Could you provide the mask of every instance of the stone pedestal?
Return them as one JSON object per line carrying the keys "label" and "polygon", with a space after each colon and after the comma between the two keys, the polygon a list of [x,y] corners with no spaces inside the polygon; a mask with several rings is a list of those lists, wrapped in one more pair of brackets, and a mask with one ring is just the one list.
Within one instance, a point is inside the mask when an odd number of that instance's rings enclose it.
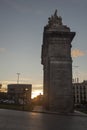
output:
{"label": "stone pedestal", "polygon": [[42,60],[44,75],[44,79],[43,83],[44,89],[44,104],[45,108],[50,110],[53,111],[61,112],[65,113],[72,112],[73,110],[73,102],[72,83],[72,67],[71,48],[71,42],[73,39],[75,35],[75,32],[71,32],[70,29],[62,24],[62,18],[57,16],[57,12],[55,11],[54,15],[49,18],[48,25],[47,24],[44,28],[43,38],[42,53]]}

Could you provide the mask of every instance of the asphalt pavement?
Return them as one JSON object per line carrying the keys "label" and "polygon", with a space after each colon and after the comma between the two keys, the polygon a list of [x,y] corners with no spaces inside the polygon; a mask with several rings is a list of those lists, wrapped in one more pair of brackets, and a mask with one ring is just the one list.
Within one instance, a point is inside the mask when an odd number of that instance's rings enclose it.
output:
{"label": "asphalt pavement", "polygon": [[20,111],[10,110],[0,109],[0,130],[87,130],[87,116],[83,115],[85,116],[80,116],[80,115],[75,116],[69,115],[70,116],[64,115],[53,114],[49,113],[50,114],[44,113],[28,112]]}

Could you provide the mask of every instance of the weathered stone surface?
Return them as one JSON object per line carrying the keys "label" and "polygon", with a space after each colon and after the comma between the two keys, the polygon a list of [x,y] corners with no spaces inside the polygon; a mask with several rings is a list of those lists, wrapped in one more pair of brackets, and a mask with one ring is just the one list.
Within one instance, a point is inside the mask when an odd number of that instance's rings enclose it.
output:
{"label": "weathered stone surface", "polygon": [[45,107],[49,108],[49,110],[61,112],[72,112],[73,110],[73,104],[72,87],[72,66],[71,49],[71,42],[73,39],[75,35],[75,32],[71,32],[70,29],[62,24],[62,18],[57,16],[57,12],[56,11],[53,17],[52,15],[50,19],[49,17],[48,26],[47,24],[44,28],[43,38],[42,53],[42,62],[44,69],[44,103]]}

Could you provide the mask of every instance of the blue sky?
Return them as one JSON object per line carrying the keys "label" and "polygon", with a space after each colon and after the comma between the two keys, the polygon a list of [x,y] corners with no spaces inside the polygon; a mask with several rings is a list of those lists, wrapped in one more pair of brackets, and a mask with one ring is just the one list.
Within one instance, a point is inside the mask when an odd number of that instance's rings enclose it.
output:
{"label": "blue sky", "polygon": [[43,36],[43,30],[44,26],[48,23],[48,17],[49,17],[53,14],[56,8],[58,10],[58,14],[62,17],[63,24],[66,25],[71,28],[71,31],[75,31],[76,35],[72,43],[73,65],[74,66],[79,66],[78,68],[74,67],[73,68],[74,73],[74,77],[79,76],[80,80],[87,79],[87,26],[87,0],[0,0],[0,62],[0,82],[5,84],[10,83],[12,83],[17,81],[17,74],[15,73],[19,72],[20,74],[20,82],[25,83],[29,83],[33,84],[33,89],[35,90],[33,91],[38,90],[42,91],[41,88],[43,81],[43,67],[41,64],[41,48]]}

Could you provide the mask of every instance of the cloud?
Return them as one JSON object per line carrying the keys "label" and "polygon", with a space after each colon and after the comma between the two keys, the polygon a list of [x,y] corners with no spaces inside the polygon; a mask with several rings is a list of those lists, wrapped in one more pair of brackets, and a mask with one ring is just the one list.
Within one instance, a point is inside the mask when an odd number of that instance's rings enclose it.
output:
{"label": "cloud", "polygon": [[72,57],[76,58],[77,57],[84,56],[85,54],[86,53],[78,49],[74,49],[74,51],[73,49],[71,53]]}
{"label": "cloud", "polygon": [[44,85],[42,84],[35,84],[34,87],[42,87]]}
{"label": "cloud", "polygon": [[23,78],[25,77],[22,78],[20,74],[20,77],[19,82],[24,83],[30,83],[31,81],[31,77],[27,78],[28,77]]}
{"label": "cloud", "polygon": [[33,84],[33,90],[38,90],[43,89],[43,84]]}
{"label": "cloud", "polygon": [[6,51],[6,49],[4,48],[0,48],[0,53],[2,53]]}
{"label": "cloud", "polygon": [[13,80],[1,80],[0,83],[2,84],[2,88],[7,88],[7,85],[9,84],[13,84],[17,83]]}
{"label": "cloud", "polygon": [[[19,83],[24,84],[32,84],[32,88],[33,92],[35,90],[42,90],[43,88],[43,84],[34,84],[30,83],[29,78],[23,78],[19,80]],[[8,84],[16,84],[18,82],[15,80],[3,80],[1,81],[0,82],[2,83],[2,87],[7,87]]]}

